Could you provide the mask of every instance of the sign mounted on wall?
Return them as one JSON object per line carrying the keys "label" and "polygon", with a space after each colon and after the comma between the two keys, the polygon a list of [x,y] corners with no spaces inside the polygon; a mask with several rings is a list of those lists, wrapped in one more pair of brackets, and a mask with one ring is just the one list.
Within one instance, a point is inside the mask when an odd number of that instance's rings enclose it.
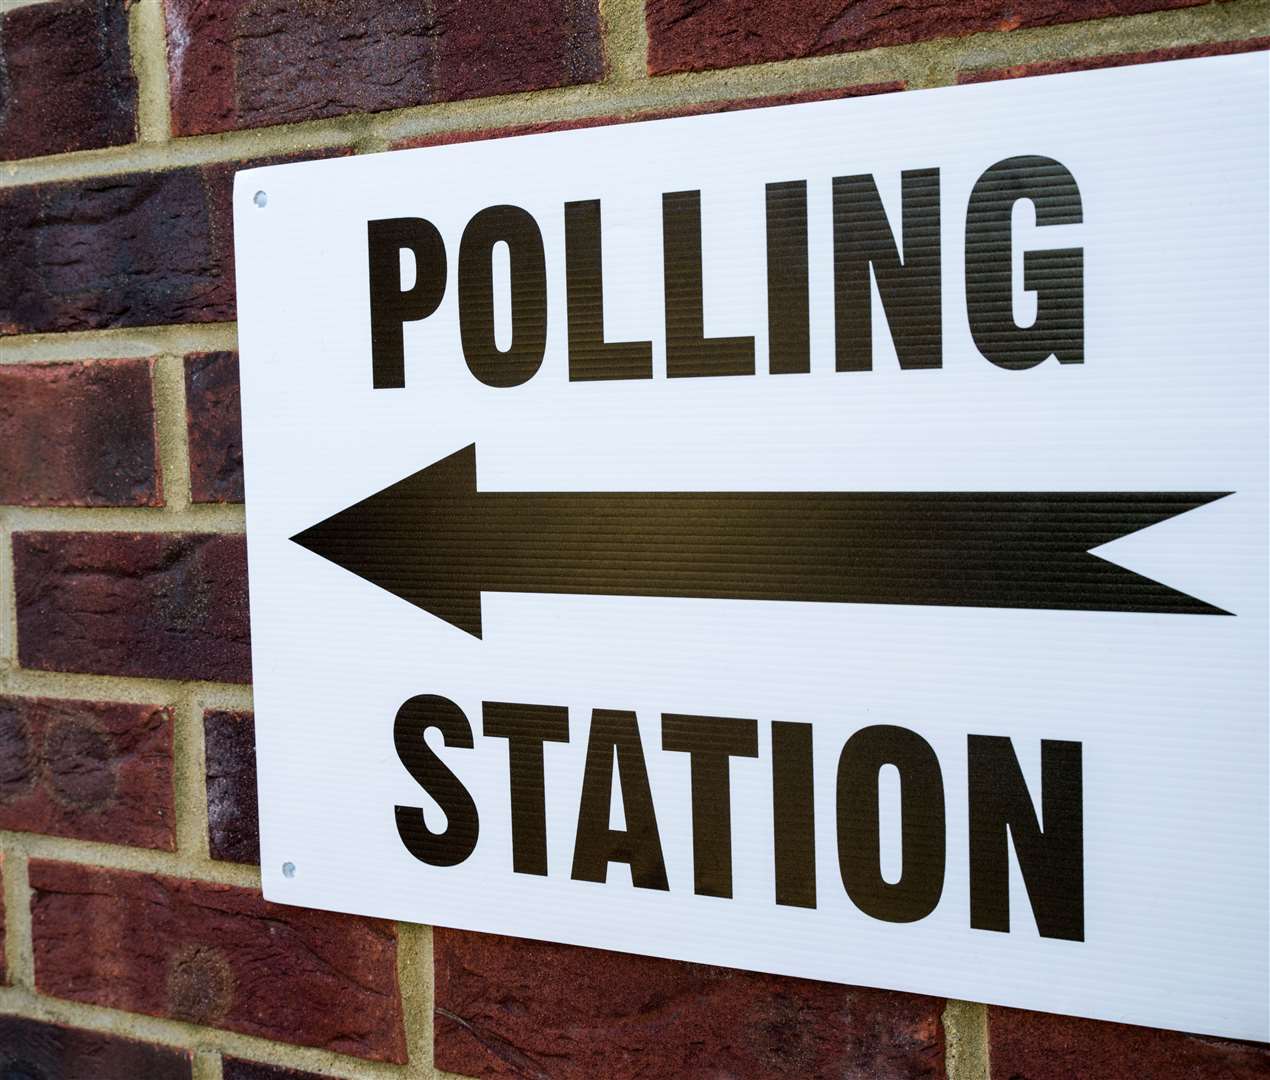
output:
{"label": "sign mounted on wall", "polygon": [[255,170],[237,176],[235,211],[264,892],[281,902],[1246,1038],[1270,1039],[1267,394],[1270,351],[1267,55],[1256,54],[537,135]]}

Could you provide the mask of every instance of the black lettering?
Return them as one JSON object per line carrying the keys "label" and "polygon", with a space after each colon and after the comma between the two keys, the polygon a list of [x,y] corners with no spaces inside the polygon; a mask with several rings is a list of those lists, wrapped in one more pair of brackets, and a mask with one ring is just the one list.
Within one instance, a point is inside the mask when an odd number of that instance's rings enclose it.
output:
{"label": "black lettering", "polygon": [[816,861],[815,852],[812,724],[776,721],[772,723],[772,753],[775,884],[776,901],[779,905],[816,908]]}
{"label": "black lettering", "polygon": [[1034,204],[1037,226],[1081,223],[1083,214],[1081,196],[1074,177],[1061,163],[1041,156],[1018,156],[996,163],[979,178],[970,196],[966,221],[965,267],[967,308],[972,336],[982,356],[1004,369],[1021,370],[1031,368],[1053,356],[1062,364],[1084,363],[1083,248],[1028,251],[1023,254],[1023,288],[1036,293],[1037,313],[1032,326],[1018,327],[1014,314],[1012,272],[1012,213],[1015,202],[1026,198]]}
{"label": "black lettering", "polygon": [[901,176],[903,251],[900,255],[873,177],[867,174],[833,178],[833,231],[835,302],[836,369],[841,372],[873,370],[871,267],[901,369],[939,368],[942,364],[940,180],[939,169],[905,170]]}
{"label": "black lettering", "polygon": [[[941,897],[945,872],[946,843],[944,789],[937,757],[929,744],[912,730],[881,724],[859,730],[847,742],[840,757],[837,779],[838,849],[841,877],[849,897],[862,912],[880,920],[901,923],[915,922],[931,914]],[[900,774],[901,801],[902,870],[900,880],[892,884],[883,879],[880,860],[879,771],[886,764],[894,765]]]}
{"label": "black lettering", "polygon": [[[425,318],[435,312],[443,297],[447,278],[447,260],[442,236],[431,222],[418,218],[398,218],[367,221],[372,367],[373,388],[400,388],[405,386],[403,323]],[[401,290],[400,253],[409,249],[415,261],[415,281],[409,290]]]}
{"label": "black lettering", "polygon": [[[573,880],[606,882],[609,862],[624,862],[630,865],[632,882],[636,887],[666,891],[669,887],[636,715],[632,712],[595,709],[593,713],[585,764],[572,871]],[[609,827],[615,759],[620,781],[625,830],[614,830]]]}
{"label": "black lettering", "polygon": [[568,710],[564,707],[495,702],[483,702],[483,733],[486,737],[508,738],[509,776],[513,865],[514,872],[544,876],[548,873],[545,795],[544,741],[569,742]]}
{"label": "black lettering", "polygon": [[565,203],[565,224],[566,274],[569,362],[570,381],[624,379],[647,379],[652,377],[652,347],[649,341],[623,342],[607,342],[604,337],[603,285],[602,270],[601,215],[599,199]]}
{"label": "black lettering", "polygon": [[1010,931],[1009,872],[1009,842],[1011,838],[1040,936],[1075,941],[1084,941],[1082,744],[1077,742],[1041,740],[1041,797],[1043,826],[1038,824],[1035,808],[1010,738],[969,735],[968,740],[970,922],[975,929]]}
{"label": "black lettering", "polygon": [[806,180],[767,184],[766,190],[767,293],[768,301],[769,367],[770,373],[807,373],[810,369],[810,327],[807,187]]}
{"label": "black lettering", "polygon": [[694,868],[694,889],[697,894],[727,898],[732,897],[732,872],[730,756],[757,757],[757,724],[754,720],[692,715],[666,714],[662,716],[662,746],[664,750],[689,753],[690,757]]}
{"label": "black lettering", "polygon": [[700,190],[663,193],[663,241],[667,376],[672,378],[755,374],[753,337],[705,338],[704,333],[702,253]]}
{"label": "black lettering", "polygon": [[[483,209],[472,218],[464,231],[459,252],[459,316],[462,347],[469,368],[480,381],[495,388],[521,385],[537,373],[544,356],[547,333],[547,281],[542,235],[533,217],[519,206],[499,205]],[[505,352],[497,347],[495,332],[492,250],[499,241],[507,244],[510,260],[512,342]]]}
{"label": "black lettering", "polygon": [[471,795],[455,775],[426,744],[424,736],[428,729],[435,728],[441,732],[445,745],[471,749],[474,745],[473,733],[465,715],[455,703],[436,695],[417,695],[407,700],[398,710],[394,724],[394,743],[399,759],[413,778],[435,801],[446,815],[446,829],[440,833],[433,833],[425,823],[422,808],[397,805],[395,811],[397,830],[404,845],[415,858],[430,865],[443,867],[457,865],[470,856],[477,843],[479,828],[477,809]]}

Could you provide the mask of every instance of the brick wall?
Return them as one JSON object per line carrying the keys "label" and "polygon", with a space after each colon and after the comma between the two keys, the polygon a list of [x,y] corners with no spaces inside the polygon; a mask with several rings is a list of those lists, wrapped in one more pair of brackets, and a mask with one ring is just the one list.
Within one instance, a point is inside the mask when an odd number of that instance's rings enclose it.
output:
{"label": "brick wall", "polygon": [[278,1080],[332,1077],[721,1078],[858,1078],[1239,1080],[1270,1075],[1270,1049],[1257,1045],[451,931],[274,906],[260,898],[229,190],[238,166],[622,120],[1270,47],[1268,0],[646,0],[242,0],[0,0],[0,867],[4,902],[0,910],[0,1076],[50,1080]]}

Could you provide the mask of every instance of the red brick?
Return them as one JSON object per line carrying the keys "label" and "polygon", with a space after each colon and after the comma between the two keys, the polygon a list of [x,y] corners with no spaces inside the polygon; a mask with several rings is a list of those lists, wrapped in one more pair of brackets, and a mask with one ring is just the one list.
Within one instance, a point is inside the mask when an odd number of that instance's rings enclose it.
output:
{"label": "red brick", "polygon": [[62,0],[14,10],[0,17],[0,159],[8,160],[130,143],[136,136],[136,88],[130,61],[126,7],[118,0]]}
{"label": "red brick", "polygon": [[242,447],[240,417],[240,398],[237,354],[233,352],[208,352],[187,355],[185,359],[186,398],[192,500],[197,503],[243,502]]}
{"label": "red brick", "polygon": [[0,366],[0,503],[34,506],[155,506],[163,504],[151,384],[152,360],[139,359]]}
{"label": "red brick", "polygon": [[409,0],[348,0],[336,5],[315,4],[310,0],[275,0],[267,5],[250,0],[166,0],[173,129],[180,136],[291,122],[596,81],[604,74],[596,0],[524,0],[497,5],[480,0],[437,0],[429,5]]}
{"label": "red brick", "polygon": [[1241,41],[1195,44],[1135,53],[1125,53],[1086,58],[1039,62],[996,69],[984,69],[962,72],[958,74],[957,83],[975,83],[1022,77],[1115,67],[1146,63],[1248,52],[1270,48],[1270,36]]}
{"label": "red brick", "polygon": [[193,1072],[190,1051],[139,1042],[117,1036],[61,1026],[13,1016],[2,1016],[0,1020],[0,1075],[9,1080],[169,1080],[190,1080]]}
{"label": "red brick", "polygon": [[765,1080],[864,1077],[874,1080],[942,1080],[945,1074],[941,1000],[489,935],[439,929],[433,934],[436,975],[436,1061],[439,1068],[476,1077],[550,1077],[554,1080],[726,1077],[730,1080]]}
{"label": "red brick", "polygon": [[1198,5],[1208,0],[1028,0],[1027,4],[1004,0],[686,0],[646,0],[646,15],[649,37],[649,69],[652,74],[719,68],[770,61],[854,51],[987,31],[1002,31]]}
{"label": "red brick", "polygon": [[614,115],[538,122],[488,129],[446,131],[400,140],[393,145],[393,149],[400,149],[452,144],[564,130],[571,130],[694,115],[718,113],[815,101],[829,100],[901,91],[906,87],[904,82],[891,82],[732,100],[728,101],[693,104],[663,109],[644,111],[628,115]]}
{"label": "red brick", "polygon": [[989,1011],[989,1043],[992,1080],[1070,1080],[1077,1077],[1119,1080],[1263,1080],[1270,1075],[1270,1046],[1246,1043],[1161,1030],[993,1007]]}
{"label": "red brick", "polygon": [[246,1061],[241,1059],[227,1058],[223,1062],[223,1080],[324,1080],[324,1078],[311,1073]]}
{"label": "red brick", "polygon": [[259,851],[256,760],[253,717],[251,713],[209,710],[204,713],[204,729],[210,854],[213,859],[259,864]]}
{"label": "red brick", "polygon": [[163,324],[229,321],[236,317],[232,231],[232,180],[238,169],[349,153],[345,148],[291,157],[255,159],[241,162],[0,189],[0,252],[4,252],[5,286],[0,292],[0,334],[70,331]]}
{"label": "red brick", "polygon": [[99,674],[238,682],[250,682],[250,664],[245,541],[241,535],[145,533],[18,532],[13,536],[20,666],[29,668]]}
{"label": "red brick", "polygon": [[166,1017],[374,1060],[406,1061],[402,1012],[396,973],[396,935],[391,923],[268,903],[254,889],[34,859],[29,866],[36,987],[40,992],[62,998],[161,1017]]}
{"label": "red brick", "polygon": [[172,775],[172,715],[170,709],[148,705],[8,697],[0,697],[0,829],[38,833],[167,850],[174,850],[174,809]]}

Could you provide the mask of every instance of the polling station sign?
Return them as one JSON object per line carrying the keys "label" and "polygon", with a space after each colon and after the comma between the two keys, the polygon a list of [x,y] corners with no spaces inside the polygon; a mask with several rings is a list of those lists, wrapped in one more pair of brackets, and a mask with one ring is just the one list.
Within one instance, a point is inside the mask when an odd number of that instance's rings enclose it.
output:
{"label": "polling station sign", "polygon": [[274,901],[1244,1038],[1270,1039],[1267,678],[1267,398],[1270,351],[1267,55],[1257,54],[549,133],[240,172],[234,195],[264,892]]}

